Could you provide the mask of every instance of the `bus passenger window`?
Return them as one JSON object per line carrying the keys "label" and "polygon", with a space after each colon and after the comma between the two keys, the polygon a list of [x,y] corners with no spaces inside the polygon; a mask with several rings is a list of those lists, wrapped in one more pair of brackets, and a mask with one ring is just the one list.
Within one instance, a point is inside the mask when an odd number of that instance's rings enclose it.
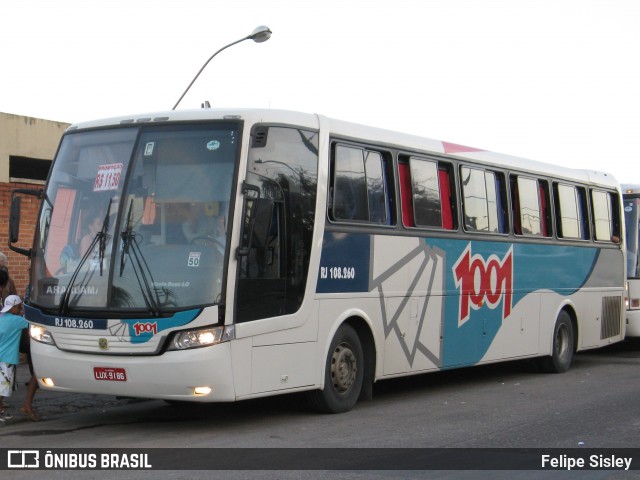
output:
{"label": "bus passenger window", "polygon": [[538,236],[542,236],[542,230],[540,206],[539,189],[537,180],[523,177],[512,177],[512,184],[513,203],[514,219],[514,232],[518,234]]}
{"label": "bus passenger window", "polygon": [[335,153],[333,193],[333,215],[336,220],[368,221],[367,202],[368,204],[363,155],[362,149],[349,148],[338,146]]}
{"label": "bus passenger window", "polygon": [[333,220],[342,221],[364,222],[379,225],[388,225],[392,224],[390,193],[385,159],[381,153],[360,148],[336,145],[334,150],[332,196],[332,203],[330,207],[330,214]]}
{"label": "bus passenger window", "polygon": [[492,233],[505,233],[505,213],[502,207],[503,203],[502,194],[504,188],[501,184],[501,178],[493,172],[475,168],[461,167],[461,179],[463,200],[464,228],[468,231],[478,231]]}
{"label": "bus passenger window", "polygon": [[583,225],[581,217],[582,213],[580,208],[579,197],[576,187],[562,184],[555,184],[554,194],[556,207],[556,214],[558,234],[558,238],[571,239],[584,239]]}
{"label": "bus passenger window", "polygon": [[409,162],[411,174],[411,181],[413,197],[414,220],[416,226],[427,227],[442,227],[442,210],[440,198],[439,185],[438,167],[436,162],[416,157],[410,157]]}
{"label": "bus passenger window", "polygon": [[619,210],[617,206],[617,197],[608,192],[591,190],[593,222],[594,226],[595,240],[600,241],[605,241],[619,243],[620,239],[620,221],[616,214]]}
{"label": "bus passenger window", "polygon": [[369,211],[369,222],[377,224],[390,224],[390,218],[389,213],[390,209],[386,175],[383,159],[380,153],[369,151],[364,151],[365,172],[367,183],[367,187]]}

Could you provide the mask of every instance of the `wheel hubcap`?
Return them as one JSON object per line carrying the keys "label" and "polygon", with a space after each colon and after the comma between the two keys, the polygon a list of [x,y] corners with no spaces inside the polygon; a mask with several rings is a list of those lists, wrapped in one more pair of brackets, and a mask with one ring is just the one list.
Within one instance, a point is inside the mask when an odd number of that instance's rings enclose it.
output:
{"label": "wheel hubcap", "polygon": [[355,381],[358,368],[355,355],[349,345],[345,343],[341,343],[336,348],[333,353],[331,361],[331,376],[334,389],[339,393],[345,393],[351,388]]}
{"label": "wheel hubcap", "polygon": [[561,325],[557,333],[557,346],[556,350],[558,358],[564,358],[567,354],[569,347],[569,337],[567,328],[563,325]]}

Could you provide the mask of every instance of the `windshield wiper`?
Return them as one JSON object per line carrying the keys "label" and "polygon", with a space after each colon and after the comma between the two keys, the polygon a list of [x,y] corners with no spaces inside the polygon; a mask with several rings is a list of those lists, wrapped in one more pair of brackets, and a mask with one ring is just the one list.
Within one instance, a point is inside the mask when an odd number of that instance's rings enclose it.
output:
{"label": "windshield wiper", "polygon": [[[99,244],[100,277],[103,273],[103,267],[104,253],[108,239],[108,231],[110,212],[112,203],[112,199],[109,199],[106,215],[100,230],[93,239],[87,250],[82,257],[75,269],[67,285],[60,303],[59,312],[60,316],[64,314],[68,307],[72,291],[77,277],[96,245]],[[88,271],[83,280],[82,284],[86,284],[87,278],[91,278]]]}
{"label": "windshield wiper", "polygon": [[[159,288],[155,286],[151,272],[138,243],[136,235],[133,231],[131,223],[133,200],[131,200],[127,215],[126,229],[121,232],[122,243],[123,241],[120,263],[120,278],[123,274],[125,265],[125,255],[129,258],[144,301],[153,316],[160,316],[160,305],[163,307],[170,304],[168,299],[172,296],[165,287]],[[165,300],[161,301],[159,291],[162,291]]]}
{"label": "windshield wiper", "polygon": [[106,244],[108,239],[108,233],[110,213],[112,203],[112,199],[110,199],[104,221],[100,232],[95,236],[98,240],[99,244],[99,251],[100,273],[101,277],[103,273],[103,269],[104,253],[106,248]]}
{"label": "windshield wiper", "polygon": [[133,203],[133,199],[131,199],[130,205],[128,210],[125,230],[121,232],[121,237],[123,242],[121,255],[120,260],[120,276],[122,276],[125,264],[125,254],[129,255],[129,247],[130,243],[134,240],[134,236],[132,232],[131,221]]}
{"label": "windshield wiper", "polygon": [[53,209],[53,205],[51,201],[46,192],[43,195],[43,205],[42,212],[45,217],[43,229],[44,232],[42,238],[44,239],[43,244],[39,246],[43,251],[46,249],[46,245],[48,241],[49,235],[49,230],[51,222],[51,218]]}

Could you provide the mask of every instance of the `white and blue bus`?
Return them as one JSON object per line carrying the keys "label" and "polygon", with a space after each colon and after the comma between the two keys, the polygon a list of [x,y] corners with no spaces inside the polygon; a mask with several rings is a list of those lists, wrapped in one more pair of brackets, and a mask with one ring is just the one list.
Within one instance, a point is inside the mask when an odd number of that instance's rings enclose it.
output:
{"label": "white and blue bus", "polygon": [[[534,358],[545,371],[562,372],[569,368],[575,352],[611,344],[624,339],[625,252],[621,192],[617,181],[606,173],[573,170],[453,144],[334,120],[318,115],[272,110],[222,110],[205,108],[125,117],[72,125],[63,136],[43,192],[14,192],[10,247],[31,257],[30,291],[25,310],[31,328],[33,364],[42,389],[164,399],[170,401],[226,402],[306,390],[313,406],[324,412],[343,412],[372,395],[373,382],[388,378],[516,359]],[[33,246],[19,245],[20,199],[26,194],[40,195],[42,203]]]}
{"label": "white and blue bus", "polygon": [[622,185],[624,208],[624,215],[626,230],[627,268],[627,288],[626,311],[626,337],[640,337],[640,278],[639,249],[640,245],[639,241],[640,225],[640,185]]}

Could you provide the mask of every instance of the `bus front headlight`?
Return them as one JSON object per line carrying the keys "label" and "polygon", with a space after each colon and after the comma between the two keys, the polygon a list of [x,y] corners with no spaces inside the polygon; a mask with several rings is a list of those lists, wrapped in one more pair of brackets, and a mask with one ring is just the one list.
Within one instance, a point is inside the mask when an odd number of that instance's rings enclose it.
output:
{"label": "bus front headlight", "polygon": [[235,337],[235,330],[234,326],[222,326],[218,327],[211,327],[185,331],[174,332],[173,336],[170,338],[167,350],[171,351],[197,348],[214,345],[228,341]]}
{"label": "bus front headlight", "polygon": [[34,340],[38,342],[51,345],[55,345],[55,341],[54,341],[50,331],[41,326],[32,324],[29,329],[30,337]]}

